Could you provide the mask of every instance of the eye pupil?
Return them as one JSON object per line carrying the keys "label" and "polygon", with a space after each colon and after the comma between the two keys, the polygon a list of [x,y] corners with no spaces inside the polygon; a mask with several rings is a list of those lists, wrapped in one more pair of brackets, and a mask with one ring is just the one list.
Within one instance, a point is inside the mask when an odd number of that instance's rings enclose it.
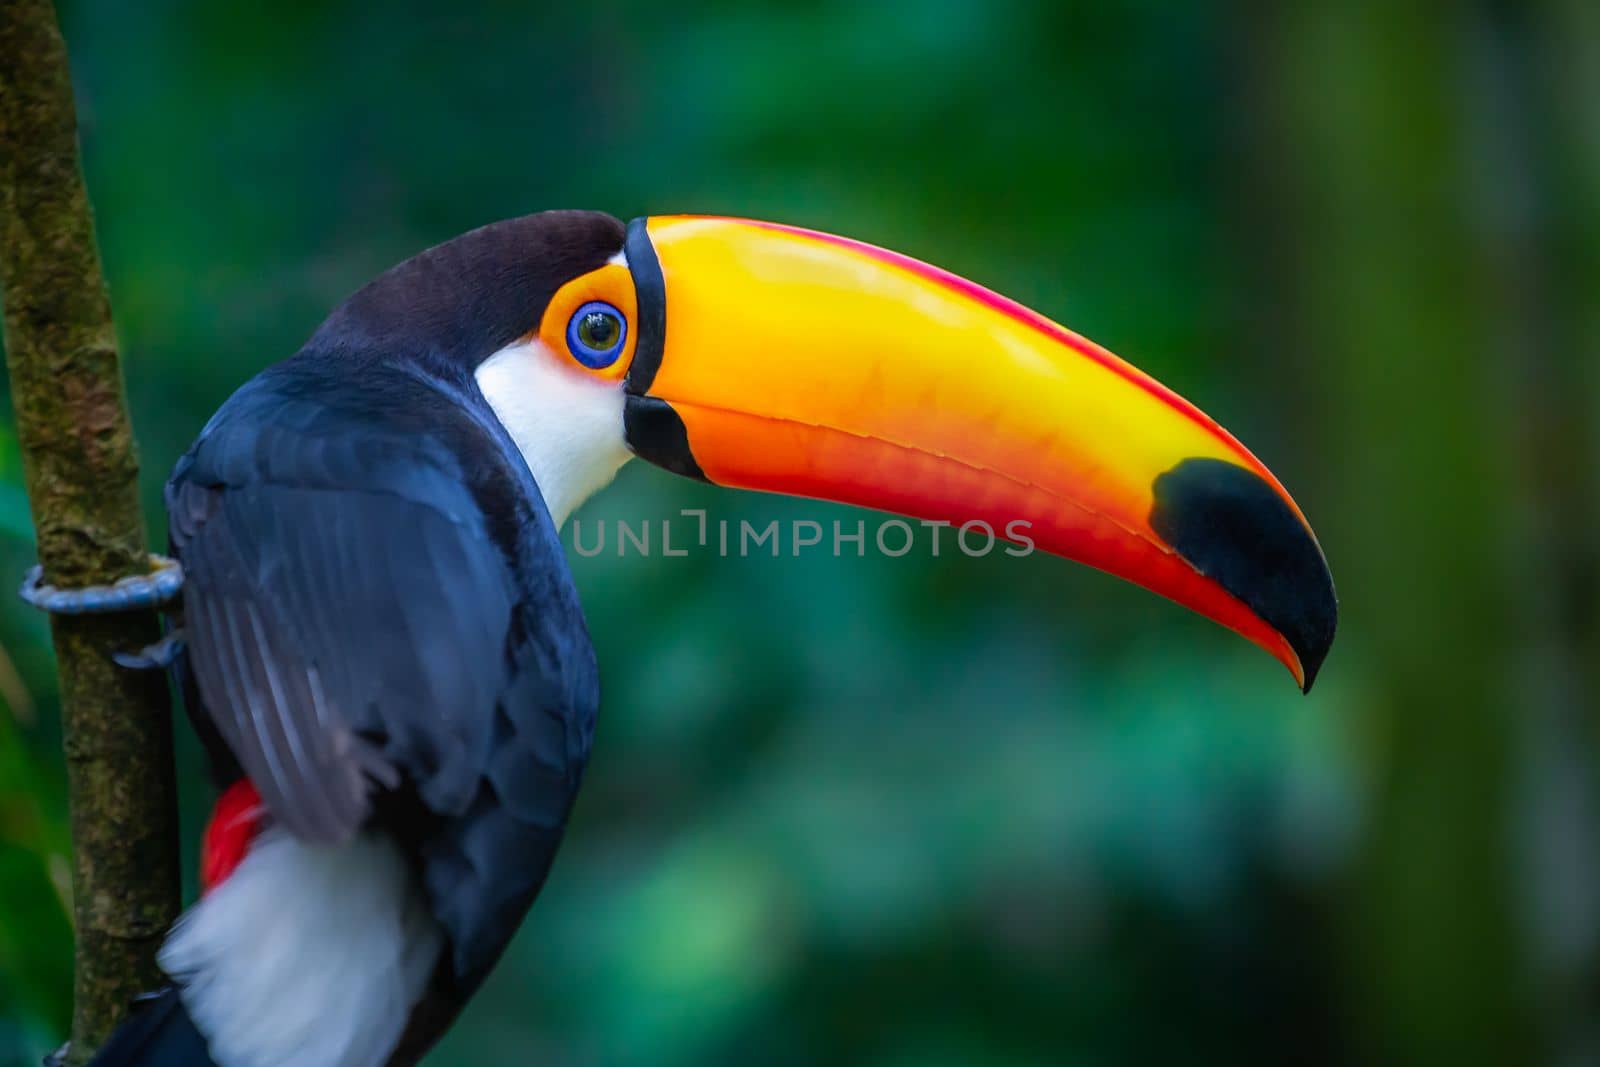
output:
{"label": "eye pupil", "polygon": [[611,315],[597,311],[592,311],[584,316],[580,324],[579,335],[584,344],[597,349],[609,348],[617,336],[619,324]]}

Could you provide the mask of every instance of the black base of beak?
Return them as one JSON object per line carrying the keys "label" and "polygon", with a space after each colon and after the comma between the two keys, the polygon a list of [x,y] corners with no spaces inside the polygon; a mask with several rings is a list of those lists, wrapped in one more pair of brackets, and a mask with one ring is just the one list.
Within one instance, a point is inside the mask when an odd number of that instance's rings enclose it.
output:
{"label": "black base of beak", "polygon": [[684,423],[676,411],[665,401],[652,397],[628,394],[625,399],[624,426],[626,443],[635,454],[671,472],[705,482],[709,482],[691,452]]}

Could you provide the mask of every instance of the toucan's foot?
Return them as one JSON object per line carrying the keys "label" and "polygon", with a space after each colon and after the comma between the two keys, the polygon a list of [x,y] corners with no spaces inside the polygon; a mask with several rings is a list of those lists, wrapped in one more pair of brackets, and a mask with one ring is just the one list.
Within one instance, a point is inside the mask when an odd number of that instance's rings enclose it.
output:
{"label": "toucan's foot", "polygon": [[21,599],[40,610],[59,615],[108,614],[161,607],[175,600],[183,586],[183,571],[178,561],[156,554],[150,554],[150,573],[127,577],[108,585],[91,586],[78,589],[62,589],[44,584],[42,566],[36,565],[30,569],[19,591]]}
{"label": "toucan's foot", "polygon": [[117,652],[112,655],[113,661],[124,668],[136,670],[158,670],[170,667],[185,646],[185,636],[182,628],[175,628],[160,640],[136,652]]}
{"label": "toucan's foot", "polygon": [[53,1052],[46,1055],[42,1062],[43,1067],[61,1067],[65,1064],[70,1051],[70,1042],[67,1042]]}

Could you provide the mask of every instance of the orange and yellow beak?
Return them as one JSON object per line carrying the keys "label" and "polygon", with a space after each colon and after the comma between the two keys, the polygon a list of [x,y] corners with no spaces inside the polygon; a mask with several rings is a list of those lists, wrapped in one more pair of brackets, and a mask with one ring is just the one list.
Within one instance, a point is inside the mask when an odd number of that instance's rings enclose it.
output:
{"label": "orange and yellow beak", "polygon": [[779,225],[709,217],[652,217],[631,223],[625,251],[637,301],[637,334],[625,384],[628,444],[636,453],[669,469],[721,485],[828,499],[959,525],[982,521],[999,534],[1021,531],[1040,548],[1129,579],[1235,630],[1272,653],[1308,689],[1333,640],[1337,604],[1325,559],[1302,513],[1273,475],[1235,439],[1193,405],[1109,352],[1013,301],[919,261],[856,241]]}

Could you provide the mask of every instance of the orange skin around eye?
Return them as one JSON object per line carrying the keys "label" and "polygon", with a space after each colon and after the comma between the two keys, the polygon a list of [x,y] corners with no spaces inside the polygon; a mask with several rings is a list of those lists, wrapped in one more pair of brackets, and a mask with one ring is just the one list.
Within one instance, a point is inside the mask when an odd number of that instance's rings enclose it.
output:
{"label": "orange skin around eye", "polygon": [[[637,301],[632,277],[626,265],[608,264],[571,280],[558,290],[548,305],[537,333],[538,338],[563,364],[600,380],[620,382],[625,376],[632,361],[637,339]],[[626,334],[622,351],[614,363],[602,368],[590,368],[571,355],[567,340],[568,325],[573,314],[590,301],[605,301],[620,311],[626,323]]]}

